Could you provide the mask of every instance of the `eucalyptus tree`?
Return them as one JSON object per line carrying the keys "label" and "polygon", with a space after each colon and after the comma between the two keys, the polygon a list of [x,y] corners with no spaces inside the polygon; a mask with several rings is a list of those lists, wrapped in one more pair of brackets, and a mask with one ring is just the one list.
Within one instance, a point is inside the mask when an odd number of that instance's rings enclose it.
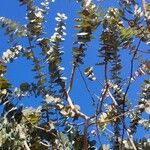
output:
{"label": "eucalyptus tree", "polygon": [[[139,149],[146,150],[150,149],[150,138],[145,136],[140,133],[141,138],[137,137],[139,129],[144,133],[149,132],[150,126],[149,113],[150,115],[150,81],[148,77],[150,73],[150,61],[147,59],[150,53],[149,47],[150,41],[150,5],[148,2],[135,0],[117,0],[115,6],[108,2],[104,2],[109,6],[107,10],[100,6],[104,1],[85,0],[69,1],[67,2],[77,4],[79,9],[76,13],[74,26],[67,29],[66,21],[68,18],[65,13],[57,13],[56,18],[53,18],[57,23],[53,33],[49,37],[48,31],[45,27],[48,13],[54,13],[49,8],[56,0],[43,0],[39,3],[35,0],[19,0],[21,7],[26,7],[26,24],[20,24],[15,21],[5,17],[0,17],[0,28],[5,31],[5,35],[8,37],[9,49],[3,51],[0,61],[0,101],[2,113],[0,119],[0,149],[3,150],[62,150],[92,150],[97,149],[106,150],[110,149],[119,150]],[[21,82],[19,86],[15,87],[7,78],[7,73],[10,63],[22,58],[32,62],[31,76],[35,79],[31,82]],[[70,66],[70,76],[65,77],[66,72],[62,66],[65,53],[64,52],[63,45],[67,37],[66,33],[70,32],[69,30],[76,31],[71,49],[72,53],[72,63],[68,62],[68,66]],[[19,104],[25,97],[35,99],[40,98],[42,103],[38,103],[39,107],[27,107]],[[79,90],[76,94],[74,88],[76,82],[85,89],[84,94],[88,95],[85,100],[82,94]],[[78,102],[83,101],[91,104],[91,108],[87,108],[87,112],[84,112]],[[89,65],[91,61],[86,59],[91,50],[94,56],[95,65]],[[142,83],[138,93],[133,89],[139,87],[139,78]],[[74,94],[79,96],[79,100],[74,99]],[[88,114],[88,109],[92,109],[93,114]],[[93,45],[99,43],[97,48]],[[136,100],[133,99],[136,94]],[[125,68],[126,63],[129,65]]]}

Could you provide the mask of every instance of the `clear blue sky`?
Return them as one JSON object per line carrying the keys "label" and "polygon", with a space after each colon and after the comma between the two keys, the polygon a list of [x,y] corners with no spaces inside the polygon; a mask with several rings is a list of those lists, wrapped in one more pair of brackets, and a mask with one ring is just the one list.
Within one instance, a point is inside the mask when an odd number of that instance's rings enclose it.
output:
{"label": "clear blue sky", "polygon": [[[66,22],[67,30],[67,34],[65,42],[61,45],[63,45],[63,49],[65,53],[63,57],[64,57],[63,63],[62,65],[66,68],[64,72],[68,79],[70,74],[71,68],[71,64],[72,60],[71,55],[72,55],[71,48],[73,45],[74,40],[76,32],[78,32],[73,28],[75,22],[74,19],[75,17],[76,19],[77,13],[76,13],[79,9],[79,5],[75,4],[73,0],[56,0],[56,2],[50,5],[49,14],[47,17],[47,21],[45,29],[47,31],[49,38],[53,33],[57,23],[54,19],[56,16],[57,12],[64,13],[67,15],[68,19]],[[12,64],[8,65],[8,73],[7,75],[10,81],[14,86],[18,86],[20,82],[24,82],[28,80],[28,82],[32,81],[33,77],[31,73],[32,65],[32,63],[21,58],[15,61]],[[14,0],[12,1],[8,0],[4,0],[1,2],[0,11],[0,16],[4,16],[13,20],[16,21],[21,24],[25,24],[26,23],[25,16],[25,6],[19,6],[19,4],[18,0]],[[87,111],[87,107],[84,107],[86,102],[86,105],[90,107],[91,106],[90,99],[87,95],[85,87],[80,77],[77,72],[77,78],[75,78],[75,84],[74,86],[72,95],[76,102],[79,102],[83,111]],[[84,69],[89,66],[94,66],[99,60],[98,56],[99,42],[98,44],[99,39],[100,29],[98,29],[94,34],[96,38],[90,43],[89,42],[87,54],[85,58],[85,64],[80,67]],[[7,44],[7,37],[3,37],[4,33],[1,29],[0,34],[1,38],[0,45],[0,54],[1,54],[11,46]],[[96,3],[105,9],[106,9],[111,6],[117,6],[117,3],[114,2],[114,0],[106,0],[101,2]],[[129,57],[124,57],[126,55],[126,51],[123,51],[122,57],[123,57],[124,71],[122,75],[126,76],[129,70],[125,68],[129,67]],[[97,83],[89,81],[90,82],[87,81],[92,90],[95,94],[99,95],[99,87]],[[95,67],[95,74],[98,76],[99,80],[103,81],[103,71],[102,67]],[[79,78],[81,82],[77,82],[79,81]],[[134,87],[134,91],[136,90]],[[82,94],[82,98],[81,100],[81,96]]]}

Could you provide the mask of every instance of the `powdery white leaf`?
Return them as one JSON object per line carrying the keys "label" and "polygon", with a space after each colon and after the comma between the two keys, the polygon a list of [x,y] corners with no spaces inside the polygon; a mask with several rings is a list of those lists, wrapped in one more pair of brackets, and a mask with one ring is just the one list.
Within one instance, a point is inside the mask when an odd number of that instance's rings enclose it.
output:
{"label": "powdery white leaf", "polygon": [[77,36],[84,36],[89,34],[87,32],[83,32],[81,33],[77,33]]}

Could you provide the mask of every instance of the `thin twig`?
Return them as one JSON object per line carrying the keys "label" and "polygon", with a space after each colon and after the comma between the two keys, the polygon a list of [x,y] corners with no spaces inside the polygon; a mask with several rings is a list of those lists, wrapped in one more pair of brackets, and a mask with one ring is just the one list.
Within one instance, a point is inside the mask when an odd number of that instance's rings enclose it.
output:
{"label": "thin twig", "polygon": [[[104,71],[105,75],[104,73],[105,83],[105,85],[103,89],[103,92],[102,92],[97,105],[96,111],[95,115],[96,113],[95,118],[96,116],[96,123],[97,135],[99,143],[101,143],[99,134],[98,133],[98,113],[99,115],[102,111],[102,107],[104,99],[107,94],[107,92],[109,88],[108,80],[107,69],[107,62],[105,62]],[[100,85],[104,86],[101,84],[100,84]],[[100,103],[100,107],[99,105]]]}
{"label": "thin twig", "polygon": [[[123,110],[123,114],[125,110],[125,102],[126,96],[131,85],[133,73],[134,61],[135,58],[141,42],[141,38],[139,41],[136,49],[131,60],[130,69],[130,76],[128,84],[124,94],[123,101],[124,99],[123,108],[122,106]],[[124,128],[125,124],[124,119],[125,121],[125,116],[123,116],[123,120],[122,121],[123,125],[123,129],[122,138],[121,137],[123,143],[124,133],[125,135],[124,131],[125,129]],[[123,144],[122,142],[121,146],[121,148]]]}
{"label": "thin twig", "polygon": [[144,10],[144,14],[145,16],[147,11],[146,0],[142,0],[143,10]]}
{"label": "thin twig", "polygon": [[88,92],[93,102],[93,106],[95,104],[95,100],[92,95],[92,93],[88,86],[84,77],[79,67],[78,68],[79,72],[83,81]]}
{"label": "thin twig", "polygon": [[[73,85],[74,78],[76,69],[79,64],[79,61],[78,61],[80,57],[80,55],[78,55],[76,59],[75,57],[75,59],[72,66],[72,71],[71,72],[69,86],[67,92],[69,94],[71,92]],[[86,44],[80,44],[79,47],[79,51],[81,49],[82,50],[84,45]]]}
{"label": "thin twig", "polygon": [[130,87],[131,83],[131,81],[133,73],[134,60],[136,56],[137,52],[141,42],[141,39],[140,39],[136,49],[131,60],[130,74],[130,76],[128,84],[124,95],[124,100],[125,98],[127,93]]}
{"label": "thin twig", "polygon": [[98,115],[96,115],[96,128],[97,136],[99,144],[101,144],[101,140],[100,137],[99,132],[98,119]]}
{"label": "thin twig", "polygon": [[[108,87],[108,94],[114,103],[116,107],[117,105],[118,107],[118,103],[117,102],[111,93]],[[102,84],[98,79],[97,81],[102,87],[103,85]],[[109,83],[108,82],[108,84],[109,84]]]}
{"label": "thin twig", "polygon": [[145,53],[146,54],[150,54],[150,50],[145,51],[141,50],[138,50],[138,52]]}
{"label": "thin twig", "polygon": [[77,109],[75,107],[71,98],[67,92],[65,91],[66,98],[68,103],[70,107],[77,115],[86,120],[89,120],[91,118],[89,117],[83,113],[81,112]]}
{"label": "thin twig", "polygon": [[107,67],[108,67],[107,64],[108,66],[107,62],[105,62],[104,69],[105,85],[104,90],[100,99],[100,105],[98,111],[98,113],[102,112],[102,107],[105,96],[106,97],[109,87],[108,80]]}
{"label": "thin twig", "polygon": [[128,128],[127,130],[125,126],[125,129],[128,136],[130,142],[134,150],[138,150],[137,149],[134,143],[132,135],[130,135],[130,134],[128,130]]}
{"label": "thin twig", "polygon": [[112,134],[113,136],[114,134],[114,132],[113,132],[107,128],[105,128],[105,130]]}
{"label": "thin twig", "polygon": [[133,73],[134,60],[136,56],[137,52],[141,42],[141,39],[140,39],[136,49],[131,60],[131,64],[130,67],[131,65],[130,70],[130,76],[128,84],[124,95],[124,101],[125,99],[125,98],[130,87],[131,83],[131,81]]}
{"label": "thin twig", "polygon": [[116,106],[118,106],[118,103],[117,102],[111,93],[109,89],[108,90],[108,94],[111,98],[115,105]]}
{"label": "thin twig", "polygon": [[[31,121],[28,120],[26,116],[23,115],[23,116],[26,120],[27,122],[31,124],[34,128],[47,132],[50,132],[50,130],[48,130],[39,126],[34,125]],[[53,132],[52,135],[56,137],[56,136]]]}
{"label": "thin twig", "polygon": [[76,68],[75,64],[72,69],[70,79],[69,86],[67,91],[68,95],[72,89],[74,77]]}

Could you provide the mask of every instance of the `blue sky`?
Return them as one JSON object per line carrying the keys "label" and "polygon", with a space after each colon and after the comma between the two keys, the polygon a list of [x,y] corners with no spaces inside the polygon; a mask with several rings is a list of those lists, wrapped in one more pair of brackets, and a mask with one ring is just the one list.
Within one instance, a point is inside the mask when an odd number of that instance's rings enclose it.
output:
{"label": "blue sky", "polygon": [[[69,78],[72,65],[71,64],[72,60],[71,56],[72,56],[71,48],[73,44],[76,32],[78,32],[74,28],[74,23],[75,23],[74,19],[78,16],[76,12],[79,10],[79,5],[75,4],[73,0],[56,0],[56,2],[51,4],[50,7],[48,16],[46,17],[47,21],[45,25],[45,31],[47,32],[47,36],[50,37],[53,33],[57,23],[54,18],[55,18],[58,12],[65,13],[68,18],[66,22],[67,34],[66,39],[64,43],[62,43],[63,49],[65,53],[63,57],[63,61],[62,66],[66,67],[64,74],[68,79],[69,83]],[[20,82],[27,82],[25,81],[32,82],[33,78],[31,71],[32,67],[32,63],[27,60],[23,58],[19,58],[13,63],[8,66],[8,72],[7,76],[10,81],[14,86],[18,86]],[[75,78],[74,85],[72,93],[72,97],[75,101],[77,103],[81,106],[82,111],[90,114],[94,112],[91,100],[89,96],[86,91],[85,86],[78,72],[77,71]],[[25,6],[19,6],[18,0],[12,0],[14,1],[6,0],[2,0],[0,8],[0,16],[4,16],[13,20],[21,24],[26,24],[25,15],[26,11]],[[85,64],[81,66],[81,69],[85,69],[87,67],[91,66],[95,66],[96,63],[100,61],[98,57],[99,41],[99,37],[101,30],[99,27],[98,29],[94,34],[96,38],[88,44],[88,49],[87,54],[85,58]],[[123,65],[124,72],[123,70],[122,76],[126,76],[129,72],[128,68],[130,64],[129,65],[129,60],[131,57],[127,55],[126,51],[122,51]],[[1,38],[0,45],[0,55],[3,51],[7,50],[10,46],[7,42],[7,37],[2,35],[5,33],[1,30],[0,33]],[[100,93],[100,86],[96,82],[87,81],[88,84],[92,92],[99,96]],[[101,6],[104,10],[111,6],[117,6],[117,3],[112,0],[101,1],[96,3]],[[101,82],[103,82],[103,67],[95,67],[95,73]],[[133,101],[137,96],[136,91],[139,89],[134,87],[130,90],[132,97]],[[32,105],[32,101],[25,100],[26,105]],[[138,82],[137,85],[140,85],[142,80],[139,79],[135,82]],[[39,103],[33,101],[33,105],[39,106]],[[92,109],[86,109],[90,107]]]}
{"label": "blue sky", "polygon": [[[74,3],[73,0],[56,0],[56,2],[50,5],[49,14],[47,17],[47,21],[45,26],[45,30],[48,34],[49,38],[53,33],[57,23],[54,19],[56,16],[57,12],[65,13],[68,18],[66,22],[67,32],[66,40],[63,44],[63,49],[65,53],[63,57],[64,59],[62,64],[65,68],[64,75],[69,79],[71,68],[71,64],[72,60],[71,55],[72,55],[71,48],[73,44],[76,32],[77,32],[73,27],[75,22],[74,20],[77,15],[76,11],[79,10],[79,5]],[[32,82],[33,78],[31,71],[32,67],[32,63],[27,60],[23,58],[17,60],[8,66],[8,70],[7,77],[14,86],[18,86],[20,82]],[[89,95],[87,94],[85,86],[78,72],[77,72],[75,76],[74,86],[71,95],[75,103],[80,105],[82,111],[88,114],[92,114],[96,111],[92,105],[92,102]],[[25,6],[19,6],[18,0],[2,0],[0,7],[0,16],[4,16],[13,20],[21,24],[26,24],[25,15],[26,11]],[[85,64],[81,66],[81,69],[85,69],[86,67],[93,66],[99,61],[98,55],[99,43],[98,44],[99,39],[98,37],[101,31],[100,27],[94,34],[96,38],[88,45],[88,50],[87,54],[85,58]],[[130,98],[134,104],[137,104],[137,97],[138,97],[137,93],[141,91],[138,90],[142,82],[141,78],[136,80],[136,85],[132,86],[129,92]],[[11,46],[7,42],[7,37],[4,36],[4,32],[0,29],[0,56],[6,50]],[[122,76],[127,77],[129,70],[127,69],[129,66],[129,59],[131,59],[128,54],[127,55],[125,50],[122,54],[123,62],[123,70]],[[25,103],[26,106],[40,106],[40,97],[36,101],[34,97],[30,99],[26,98],[19,103]],[[100,86],[98,83],[87,81],[88,84],[92,92],[97,95],[100,95]],[[117,6],[117,3],[112,0],[105,0],[101,2],[97,2],[102,8],[106,9],[110,6]],[[95,73],[98,77],[101,82],[103,82],[103,75],[104,75],[102,67],[95,67]],[[145,48],[144,46],[140,48]]]}

